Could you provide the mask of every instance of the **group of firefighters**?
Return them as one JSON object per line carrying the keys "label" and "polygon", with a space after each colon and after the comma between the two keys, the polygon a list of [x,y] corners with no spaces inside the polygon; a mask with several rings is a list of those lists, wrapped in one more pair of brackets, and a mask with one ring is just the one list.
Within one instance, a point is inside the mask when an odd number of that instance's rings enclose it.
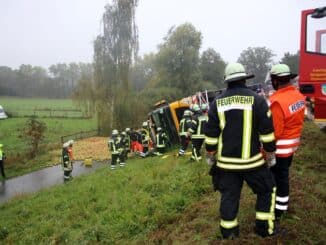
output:
{"label": "group of firefighters", "polygon": [[108,144],[111,154],[111,169],[114,170],[118,164],[122,167],[125,166],[129,151],[130,152],[138,153],[142,158],[144,158],[151,154],[156,155],[162,155],[165,151],[169,143],[169,140],[166,134],[161,127],[156,127],[155,142],[155,148],[154,150],[153,140],[150,135],[150,129],[147,121],[142,123],[142,128],[138,131],[132,130],[134,129],[127,128],[119,134],[118,130],[114,129],[110,138],[109,139]]}
{"label": "group of firefighters", "polygon": [[[242,186],[245,181],[257,196],[255,208],[256,212],[255,233],[263,237],[275,235],[280,231],[277,226],[284,212],[288,210],[289,194],[289,169],[293,156],[299,145],[301,133],[303,127],[305,106],[305,98],[291,83],[291,79],[297,75],[292,73],[286,64],[278,64],[273,66],[270,72],[271,81],[275,91],[268,101],[247,87],[246,80],[255,76],[247,73],[241,63],[231,63],[226,66],[224,82],[227,86],[226,90],[215,98],[209,106],[204,103],[200,105],[194,104],[190,109],[185,110],[179,125],[180,148],[177,156],[184,156],[190,141],[192,142],[192,151],[191,160],[198,161],[202,159],[200,151],[203,143],[205,141],[206,155],[206,161],[211,166],[210,173],[214,189],[221,193],[220,206],[220,229],[223,239],[232,239],[239,236],[239,227],[237,216]],[[114,129],[108,143],[112,155],[111,169],[115,169],[118,163],[122,168],[126,163],[129,151],[139,152],[140,157],[145,157],[152,153],[156,155],[163,154],[170,141],[160,126],[155,129],[155,148],[152,144],[153,140],[150,133],[151,129],[147,121],[142,124],[142,129],[138,131],[127,129],[119,134],[118,130]],[[66,142],[64,146],[64,152],[63,157],[65,178],[71,178],[71,167],[66,159],[72,159],[69,150],[73,142]]]}

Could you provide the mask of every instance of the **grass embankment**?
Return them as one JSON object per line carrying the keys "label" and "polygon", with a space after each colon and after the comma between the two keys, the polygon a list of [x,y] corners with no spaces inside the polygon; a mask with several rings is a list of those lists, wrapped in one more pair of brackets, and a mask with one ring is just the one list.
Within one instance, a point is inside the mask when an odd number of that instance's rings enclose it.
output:
{"label": "grass embankment", "polygon": [[[125,169],[119,169],[113,173],[107,168],[98,170],[93,174],[76,178],[70,183],[45,190],[30,196],[18,198],[0,207],[0,242],[11,244],[19,243],[28,244],[52,243],[85,244],[90,243],[117,244],[170,243],[181,244],[213,244],[219,232],[218,221],[219,194],[212,191],[206,163],[189,163],[185,157],[181,159],[170,156],[165,159],[158,157],[143,159],[130,159]],[[284,236],[263,239],[253,235],[253,229],[255,217],[255,196],[246,185],[242,194],[239,217],[241,237],[231,242],[233,244],[273,244],[281,242],[287,244],[324,244],[326,235],[326,221],[325,217],[326,207],[325,171],[326,165],[326,148],[325,144],[326,134],[321,133],[311,122],[305,125],[302,147],[294,159],[291,169],[291,184],[290,209],[286,219],[281,221],[281,225],[289,230]]]}
{"label": "grass embankment", "polygon": [[29,144],[23,136],[22,130],[29,116],[34,115],[34,108],[64,109],[76,109],[76,107],[70,99],[43,99],[11,97],[0,97],[0,103],[4,108],[4,109],[17,115],[23,115],[27,117],[11,118],[0,121],[0,142],[4,145],[3,149],[8,158],[5,165],[7,177],[12,177],[33,171],[59,162],[61,153],[55,156],[48,154],[49,151],[56,148],[61,149],[61,136],[73,134],[82,131],[94,130],[96,127],[96,119],[87,119],[69,118],[70,114],[76,113],[72,111],[70,112],[64,111],[67,117],[68,118],[43,118],[41,114],[37,120],[44,122],[47,128],[40,152],[35,159],[28,159],[27,154],[29,148]]}

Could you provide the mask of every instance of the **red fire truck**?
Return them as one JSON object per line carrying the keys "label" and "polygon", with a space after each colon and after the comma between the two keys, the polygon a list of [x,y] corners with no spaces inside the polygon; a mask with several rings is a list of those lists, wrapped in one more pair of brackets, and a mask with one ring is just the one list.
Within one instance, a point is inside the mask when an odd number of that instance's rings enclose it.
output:
{"label": "red fire truck", "polygon": [[300,90],[307,98],[309,100],[313,102],[313,111],[315,122],[326,125],[326,6],[324,7],[315,9],[311,9],[302,11],[301,26],[300,58],[299,73],[299,84]]}

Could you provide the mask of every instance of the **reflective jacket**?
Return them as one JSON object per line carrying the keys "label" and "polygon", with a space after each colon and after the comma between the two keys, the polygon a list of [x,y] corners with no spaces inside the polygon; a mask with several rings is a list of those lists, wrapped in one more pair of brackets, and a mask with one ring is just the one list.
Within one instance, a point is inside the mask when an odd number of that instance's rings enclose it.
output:
{"label": "reflective jacket", "polygon": [[0,161],[4,159],[4,154],[1,148],[0,149]]}
{"label": "reflective jacket", "polygon": [[192,139],[204,139],[205,137],[204,130],[205,124],[206,124],[208,120],[208,116],[205,114],[199,114],[198,116],[197,114],[194,120],[197,123],[193,123],[193,127],[194,133],[192,135]]}
{"label": "reflective jacket", "polygon": [[69,156],[69,153],[67,148],[63,148],[62,151],[62,159],[63,167],[64,171],[68,171],[72,170],[72,165],[71,160]]}
{"label": "reflective jacket", "polygon": [[149,146],[149,142],[150,138],[149,135],[149,131],[147,129],[143,128],[142,127],[140,134],[141,132],[141,142],[144,147],[148,147]]}
{"label": "reflective jacket", "polygon": [[159,148],[165,148],[166,146],[166,144],[168,139],[167,135],[164,132],[160,132],[156,134],[156,147]]}
{"label": "reflective jacket", "polygon": [[223,169],[233,171],[238,171],[256,168],[266,163],[260,150],[261,144],[266,152],[275,152],[275,144],[271,114],[268,107],[267,103],[264,98],[252,91],[244,85],[235,84],[237,86],[231,86],[219,96],[215,98],[210,107],[208,114],[208,121],[205,130],[205,137],[206,149],[209,153],[217,151],[217,166]]}
{"label": "reflective jacket", "polygon": [[279,157],[287,157],[293,155],[297,149],[300,143],[300,138],[303,126],[304,120],[305,102],[305,98],[295,87],[291,85],[280,89],[275,92],[270,98],[271,108],[273,118],[273,122],[275,130],[276,146],[276,155]]}
{"label": "reflective jacket", "polygon": [[116,155],[120,154],[120,137],[114,136],[116,137],[111,137],[108,142],[109,147],[112,155]]}
{"label": "reflective jacket", "polygon": [[187,136],[187,133],[188,131],[193,132],[192,125],[195,121],[189,116],[187,116],[183,117],[180,121],[179,126],[179,135],[182,136]]}

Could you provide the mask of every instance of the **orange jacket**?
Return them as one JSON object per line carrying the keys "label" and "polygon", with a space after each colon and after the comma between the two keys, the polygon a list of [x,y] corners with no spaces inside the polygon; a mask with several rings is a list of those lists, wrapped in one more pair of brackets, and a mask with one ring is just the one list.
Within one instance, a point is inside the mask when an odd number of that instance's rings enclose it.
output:
{"label": "orange jacket", "polygon": [[270,107],[272,114],[274,129],[274,133],[276,140],[276,155],[279,157],[287,157],[293,155],[297,148],[300,143],[300,139],[301,133],[303,127],[305,106],[305,97],[293,86],[288,86],[278,90],[270,97],[270,101],[271,105]]}

